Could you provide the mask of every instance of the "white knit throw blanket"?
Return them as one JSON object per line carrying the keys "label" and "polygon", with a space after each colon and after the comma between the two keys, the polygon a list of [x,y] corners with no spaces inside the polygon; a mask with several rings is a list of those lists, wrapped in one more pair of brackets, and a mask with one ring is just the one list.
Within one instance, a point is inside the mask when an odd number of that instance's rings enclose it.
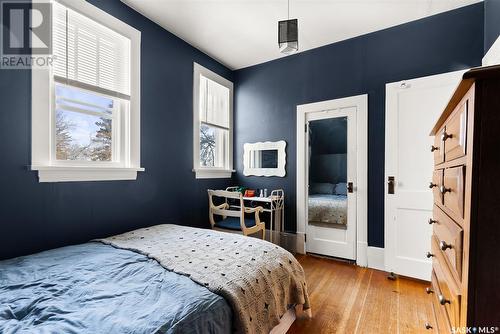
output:
{"label": "white knit throw blanket", "polygon": [[138,252],[156,260],[166,269],[189,277],[194,281],[226,299],[233,309],[233,330],[239,333],[269,333],[271,329],[279,323],[280,319],[292,305],[303,305],[304,310],[309,310],[309,301],[303,269],[294,256],[284,249],[266,241],[250,237],[210,230],[186,227],[169,224],[140,229],[97,241],[120,248]]}

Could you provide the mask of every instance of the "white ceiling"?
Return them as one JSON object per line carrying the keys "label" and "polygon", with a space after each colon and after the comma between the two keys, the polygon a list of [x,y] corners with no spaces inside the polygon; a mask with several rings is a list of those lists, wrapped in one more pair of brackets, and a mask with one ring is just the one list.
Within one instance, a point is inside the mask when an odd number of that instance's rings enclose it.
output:
{"label": "white ceiling", "polygon": [[[122,0],[123,2],[189,43],[232,69],[239,69],[285,56],[279,52],[277,42],[277,22],[287,18],[287,0]],[[299,26],[299,50],[303,51],[407,22],[481,1],[482,0],[290,0],[290,18],[298,18]]]}

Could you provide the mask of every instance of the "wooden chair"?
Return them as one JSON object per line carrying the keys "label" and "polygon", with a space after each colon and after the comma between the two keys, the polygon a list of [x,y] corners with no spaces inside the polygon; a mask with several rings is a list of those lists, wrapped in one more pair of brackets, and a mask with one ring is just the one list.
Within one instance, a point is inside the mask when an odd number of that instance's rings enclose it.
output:
{"label": "wooden chair", "polygon": [[[233,233],[239,233],[245,235],[245,236],[254,234],[260,231],[262,239],[265,239],[265,223],[260,221],[259,213],[263,212],[263,208],[260,206],[253,208],[246,208],[244,204],[243,196],[240,192],[223,190],[208,190],[209,202],[209,219],[213,230],[215,230]],[[230,206],[227,201],[228,199],[239,200],[239,206]],[[224,203],[217,205],[214,204],[214,197],[224,198]],[[255,213],[255,218],[253,219],[245,218],[245,213]],[[217,215],[222,216],[222,220],[216,222],[214,216]]]}

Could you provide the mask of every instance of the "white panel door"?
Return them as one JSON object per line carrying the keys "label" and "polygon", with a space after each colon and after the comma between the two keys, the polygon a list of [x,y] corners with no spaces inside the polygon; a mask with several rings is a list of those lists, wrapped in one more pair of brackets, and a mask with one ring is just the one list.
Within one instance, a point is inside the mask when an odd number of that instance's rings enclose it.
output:
{"label": "white panel door", "polygon": [[[356,119],[357,111],[357,106],[341,107],[341,108],[308,113],[306,117],[307,124],[333,118],[347,118],[347,183],[352,185],[352,191],[347,191],[347,223],[345,228],[328,224],[313,224],[308,221],[307,228],[307,238],[306,247],[307,252],[353,260],[356,260],[356,227],[357,223],[356,210],[356,196],[355,191],[357,183],[357,163],[356,159],[357,155],[357,123]],[[306,175],[308,176],[309,170],[306,166]],[[310,147],[306,139],[306,147]],[[308,201],[308,193],[306,193],[306,201]],[[305,209],[308,210],[308,205]]]}
{"label": "white panel door", "polygon": [[[431,273],[431,261],[424,255],[430,250],[432,229],[427,220],[432,216],[433,195],[428,186],[432,176],[433,166],[433,155],[430,150],[433,141],[429,133],[460,81],[463,71],[455,72],[410,80],[403,82],[386,84],[386,108],[385,181],[385,262],[386,270],[398,274],[430,281]],[[394,194],[389,193],[390,176],[394,178]]]}

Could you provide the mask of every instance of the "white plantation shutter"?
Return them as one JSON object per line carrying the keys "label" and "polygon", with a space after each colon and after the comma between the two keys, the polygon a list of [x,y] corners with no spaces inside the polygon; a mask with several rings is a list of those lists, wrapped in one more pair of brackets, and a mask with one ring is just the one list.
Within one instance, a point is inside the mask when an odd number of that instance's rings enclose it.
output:
{"label": "white plantation shutter", "polygon": [[200,122],[226,129],[229,129],[229,116],[230,90],[218,83],[203,76],[200,76]]}
{"label": "white plantation shutter", "polygon": [[58,81],[68,82],[73,85],[93,89],[124,98],[130,98],[130,54],[131,42],[128,38],[81,14],[58,3],[54,4],[54,29],[53,33],[54,51],[54,75]]}
{"label": "white plantation shutter", "polygon": [[66,12],[66,8],[58,3],[54,3],[53,6],[53,53],[54,57],[53,66],[54,75],[62,77],[66,77]]}

